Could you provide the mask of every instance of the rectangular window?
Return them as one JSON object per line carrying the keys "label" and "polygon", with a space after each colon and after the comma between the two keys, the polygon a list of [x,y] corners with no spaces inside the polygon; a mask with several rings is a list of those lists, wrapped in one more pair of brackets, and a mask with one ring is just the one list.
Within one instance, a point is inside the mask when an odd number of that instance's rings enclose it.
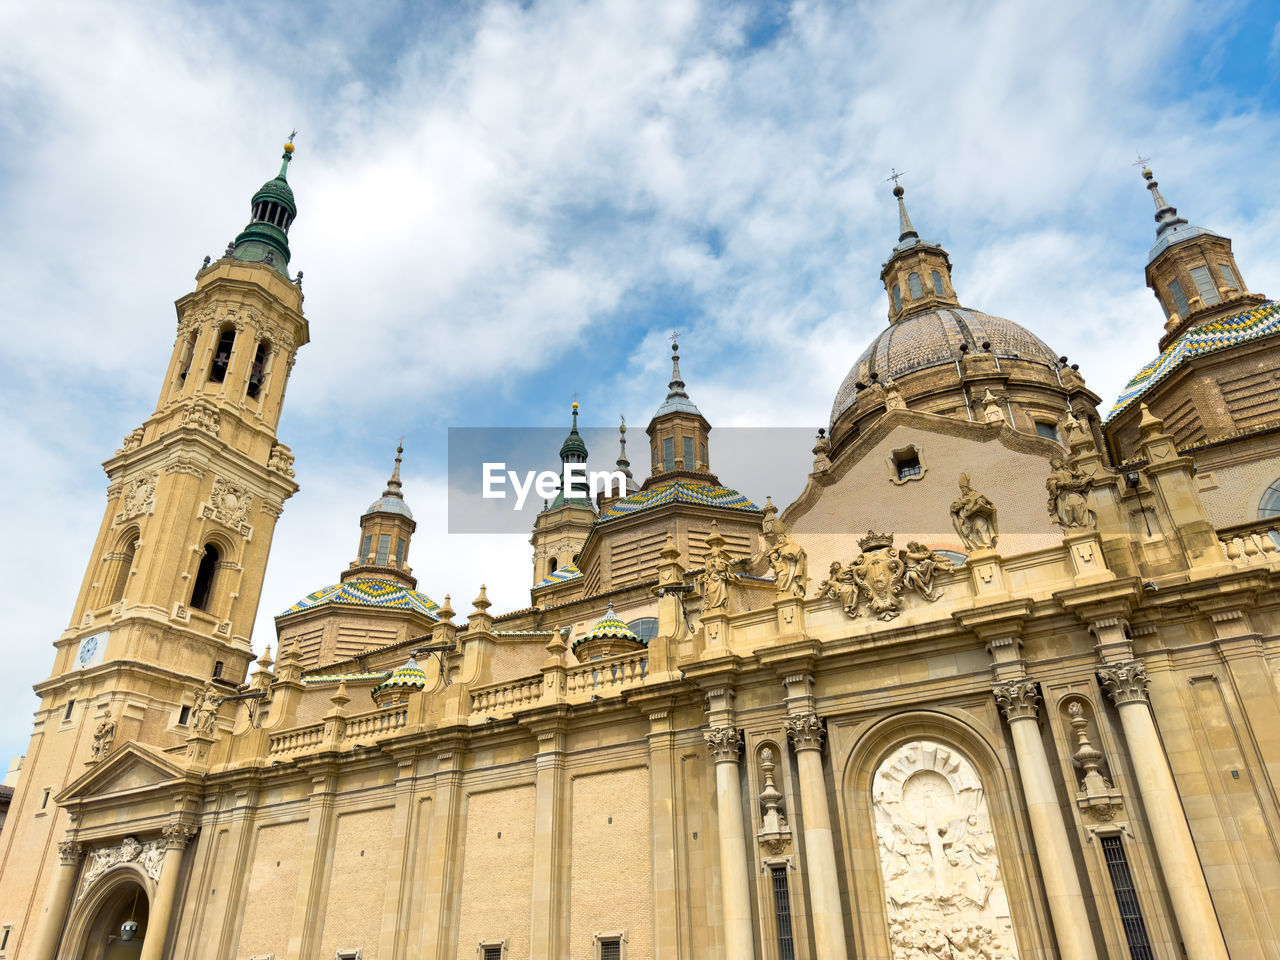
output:
{"label": "rectangular window", "polygon": [[621,943],[619,939],[600,940],[600,950],[599,954],[600,960],[621,960]]}
{"label": "rectangular window", "polygon": [[503,949],[501,945],[486,945],[482,947],[482,956],[483,960],[503,960]]}
{"label": "rectangular window", "polygon": [[694,457],[694,440],[690,437],[683,437],[683,449],[684,469],[691,470],[695,468]]}
{"label": "rectangular window", "polygon": [[1055,441],[1059,440],[1058,428],[1055,424],[1043,421],[1037,421],[1035,424],[1036,433],[1040,436]]}
{"label": "rectangular window", "polygon": [[74,699],[67,701],[63,720],[67,721],[71,719],[75,703]]}
{"label": "rectangular window", "polygon": [[901,298],[900,287],[898,284],[894,284],[892,288],[892,297],[895,311],[900,311],[902,308],[902,302]]}
{"label": "rectangular window", "polygon": [[1154,960],[1154,954],[1145,926],[1126,856],[1120,836],[1104,836],[1100,840],[1111,879],[1130,955],[1131,960]]}
{"label": "rectangular window", "polygon": [[771,870],[779,954],[780,960],[794,960],[795,956],[787,875],[785,866],[773,866]]}
{"label": "rectangular window", "polygon": [[42,811],[46,809],[51,796],[51,788],[44,788],[41,806]]}
{"label": "rectangular window", "polygon": [[0,935],[0,950],[6,950],[8,941],[11,931],[11,927],[6,926],[3,930],[2,935]]}
{"label": "rectangular window", "polygon": [[1222,275],[1225,285],[1232,290],[1239,292],[1240,288],[1237,280],[1231,267],[1226,264],[1220,264],[1219,269]]}
{"label": "rectangular window", "polygon": [[183,705],[180,710],[178,721],[178,725],[186,725],[189,723],[191,707]]}
{"label": "rectangular window", "polygon": [[1182,287],[1178,280],[1174,280],[1168,286],[1168,290],[1174,304],[1174,308],[1180,317],[1185,317],[1189,311],[1189,305]]}
{"label": "rectangular window", "polygon": [[708,465],[707,454],[707,448],[705,443],[700,443],[699,446],[700,461],[703,469],[707,469]]}
{"label": "rectangular window", "polygon": [[674,469],[674,438],[668,437],[663,439],[663,469],[669,471]]}
{"label": "rectangular window", "polygon": [[1191,268],[1190,273],[1196,285],[1198,294],[1205,305],[1210,305],[1220,303],[1220,298],[1207,266],[1200,266]]}
{"label": "rectangular window", "polygon": [[945,296],[945,291],[940,273],[934,269],[931,273],[933,288],[935,295],[941,297]]}
{"label": "rectangular window", "polygon": [[919,273],[913,272],[908,275],[908,284],[911,298],[914,300],[920,299],[923,295],[923,289]]}
{"label": "rectangular window", "polygon": [[380,534],[378,540],[378,548],[375,563],[378,565],[386,565],[389,554],[391,537],[389,534]]}
{"label": "rectangular window", "polygon": [[362,561],[369,557],[372,547],[372,534],[366,534],[363,539],[359,559]]}
{"label": "rectangular window", "polygon": [[396,556],[397,566],[403,567],[405,556],[405,542],[403,538],[397,538]]}

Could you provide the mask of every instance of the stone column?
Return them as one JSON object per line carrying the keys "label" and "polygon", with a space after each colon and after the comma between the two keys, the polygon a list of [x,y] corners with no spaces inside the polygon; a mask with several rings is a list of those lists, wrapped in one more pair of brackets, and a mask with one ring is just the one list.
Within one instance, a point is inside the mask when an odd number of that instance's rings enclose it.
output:
{"label": "stone column", "polygon": [[653,856],[654,934],[654,955],[658,957],[679,957],[683,955],[681,932],[683,919],[680,907],[680,891],[683,876],[678,863],[679,830],[676,796],[677,764],[672,708],[668,706],[648,709],[650,731],[648,735],[650,778],[651,840]]}
{"label": "stone column", "polygon": [[537,732],[535,816],[533,862],[533,892],[531,926],[531,957],[535,960],[552,960],[561,954],[560,917],[560,854],[563,831],[559,814],[563,800],[564,732],[557,729],[548,729]]}
{"label": "stone column", "polygon": [[174,906],[184,851],[196,829],[191,825],[179,822],[166,825],[162,831],[166,850],[156,891],[150,907],[146,933],[140,952],[140,960],[161,960],[167,945],[168,929]]}
{"label": "stone column", "polygon": [[33,954],[35,960],[54,960],[58,949],[77,881],[83,850],[79,842],[69,839],[58,843],[59,865],[50,885],[46,901],[46,909],[35,943]]}
{"label": "stone column", "polygon": [[1150,709],[1146,689],[1148,681],[1144,665],[1135,659],[1115,663],[1099,671],[1099,679],[1117,708],[1158,859],[1188,960],[1226,960],[1228,953],[1181,801]]}
{"label": "stone column", "polygon": [[1063,960],[1098,960],[1083,893],[1037,719],[1039,695],[1034,680],[1018,679],[999,683],[993,688],[996,699],[1009,724],[1018,768],[1060,954]]}
{"label": "stone column", "polygon": [[715,726],[705,733],[705,739],[715,761],[716,772],[720,873],[723,911],[725,955],[726,960],[755,960],[755,939],[751,908],[751,898],[746,859],[745,834],[738,766],[738,757],[742,743],[738,730],[731,726]]}
{"label": "stone column", "polygon": [[784,723],[796,751],[800,795],[804,822],[805,856],[817,956],[829,960],[846,960],[847,950],[838,875],[821,753],[824,730],[816,713],[791,716]]}

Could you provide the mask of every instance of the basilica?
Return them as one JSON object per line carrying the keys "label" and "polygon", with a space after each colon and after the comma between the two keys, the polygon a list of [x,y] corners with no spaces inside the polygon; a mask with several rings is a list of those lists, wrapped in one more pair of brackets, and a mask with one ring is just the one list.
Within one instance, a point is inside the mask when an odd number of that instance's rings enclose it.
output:
{"label": "basilica", "polygon": [[[622,429],[617,465],[627,485],[593,497],[563,490],[535,518],[528,606],[494,610],[477,571],[475,598],[441,596],[413,576],[416,525],[397,456],[384,490],[332,543],[350,563],[275,618],[277,635],[256,659],[250,641],[275,526],[301,481],[277,432],[287,379],[310,334],[287,238],[298,208],[288,178],[291,142],[278,173],[251,197],[251,221],[176,303],[176,337],[155,410],[106,461],[106,507],[69,624],[52,642],[54,656],[0,842],[0,958],[28,960],[854,960],[1280,960],[1280,304],[1250,290],[1228,238],[1181,217],[1145,169],[1156,225],[1144,278],[1167,320],[1152,356],[1109,408],[1041,332],[963,304],[947,250],[918,232],[895,184],[898,230],[881,271],[888,323],[851,363],[799,472],[808,483],[793,504],[755,503],[715,472],[714,408],[698,406],[698,355],[672,349],[670,383],[655,384],[645,452],[633,470]],[[574,405],[559,456],[566,465],[589,461]]]}

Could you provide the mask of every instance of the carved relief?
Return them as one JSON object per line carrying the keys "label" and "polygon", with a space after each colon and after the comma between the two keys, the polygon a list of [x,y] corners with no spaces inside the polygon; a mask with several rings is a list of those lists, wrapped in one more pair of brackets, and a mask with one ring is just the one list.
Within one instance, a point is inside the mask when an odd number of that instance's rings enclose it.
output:
{"label": "carved relief", "polygon": [[253,496],[244,485],[219,477],[215,477],[209,503],[202,505],[202,516],[219,522],[238,531],[247,538],[251,533],[252,528],[247,523],[253,501]]}
{"label": "carved relief", "polygon": [[741,736],[736,728],[728,726],[712,727],[704,733],[704,739],[715,762],[736,762],[742,743]]}
{"label": "carved relief", "polygon": [[271,451],[268,463],[268,469],[290,478],[296,476],[293,468],[294,458],[288,447],[282,444],[275,444]]}
{"label": "carved relief", "polygon": [[204,398],[197,398],[184,408],[181,418],[181,426],[197,429],[216,437],[218,436],[220,424],[220,412],[214,403]]}
{"label": "carved relief", "polygon": [[1146,688],[1148,683],[1145,667],[1140,661],[1130,660],[1099,670],[1098,676],[1104,688],[1116,706],[1132,702],[1143,702],[1147,700]]}
{"label": "carved relief", "polygon": [[125,436],[122,441],[122,447],[115,452],[118,455],[131,452],[140,446],[145,432],[143,427],[138,427]]}
{"label": "carved relief", "polygon": [[154,471],[133,478],[124,485],[121,512],[116,515],[114,523],[118,524],[142,515],[152,513],[154,509],[154,497],[158,474]]}
{"label": "carved relief", "polygon": [[153,840],[144,845],[133,837],[125,837],[119,845],[94,850],[89,853],[78,897],[82,897],[89,888],[102,876],[111,870],[122,865],[135,862],[153,881],[158,882],[166,848],[164,840]]}
{"label": "carved relief", "polygon": [[765,557],[774,574],[775,587],[778,597],[803,598],[807,591],[807,554],[779,521],[771,536],[771,543]]}
{"label": "carved relief", "polygon": [[1028,718],[1037,719],[1040,698],[1037,682],[1024,678],[1023,680],[1012,680],[997,684],[992,688],[998,705],[1009,721]]}
{"label": "carved relief", "polygon": [[787,718],[784,724],[790,739],[797,750],[814,749],[820,751],[825,734],[821,719],[816,714],[810,713]]}
{"label": "carved relief", "polygon": [[1093,527],[1096,523],[1096,515],[1088,506],[1086,497],[1093,480],[1082,472],[1077,465],[1066,463],[1061,457],[1054,457],[1051,461],[1051,470],[1046,482],[1048,497],[1048,511],[1053,522],[1065,528]]}
{"label": "carved relief", "polygon": [[723,548],[726,542],[719,532],[717,523],[713,520],[707,542],[708,550],[704,558],[704,571],[695,579],[702,598],[702,612],[704,616],[710,613],[729,613],[730,585],[741,577],[739,570],[746,562],[746,558],[734,558]]}
{"label": "carved relief", "polygon": [[968,473],[959,476],[960,497],[951,504],[950,512],[955,530],[969,550],[988,549],[996,547],[998,532],[995,506],[989,499],[971,488]]}
{"label": "carved relief", "polygon": [[981,782],[971,763],[956,750],[933,741],[916,741],[903,746],[883,761],[873,780],[873,805],[894,960],[970,958],[981,960],[1015,960],[1018,954],[987,804]]}
{"label": "carved relief", "polygon": [[83,854],[83,848],[81,844],[73,840],[64,840],[57,843],[58,848],[60,863],[67,866],[76,866]]}
{"label": "carved relief", "polygon": [[91,762],[96,762],[104,758],[109,752],[113,743],[116,732],[116,722],[108,717],[100,722],[95,730],[91,747]]}
{"label": "carved relief", "polygon": [[193,732],[197,735],[207,736],[213,733],[216,718],[221,699],[215,692],[211,681],[207,681],[203,689],[197,692],[191,713],[191,724]]}
{"label": "carved relief", "polygon": [[935,572],[952,570],[953,566],[950,560],[935,553],[929,548],[916,542],[909,543],[906,549],[893,549],[893,535],[870,532],[858,541],[862,552],[850,565],[832,562],[828,579],[819,584],[819,595],[838,599],[849,616],[856,617],[863,602],[881,620],[892,620],[900,614],[905,592],[912,592],[933,603],[942,596],[932,587]]}

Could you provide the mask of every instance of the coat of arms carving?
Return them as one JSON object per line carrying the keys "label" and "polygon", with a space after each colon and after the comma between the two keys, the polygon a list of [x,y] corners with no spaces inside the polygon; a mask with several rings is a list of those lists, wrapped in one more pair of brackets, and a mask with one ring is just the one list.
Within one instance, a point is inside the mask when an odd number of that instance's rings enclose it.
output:
{"label": "coat of arms carving", "polygon": [[819,596],[828,596],[839,600],[850,617],[857,617],[863,604],[879,619],[887,621],[898,617],[906,593],[915,593],[928,602],[935,602],[940,596],[933,583],[935,572],[953,570],[952,561],[917,542],[910,542],[905,549],[894,549],[892,534],[880,534],[871,531],[858,541],[862,553],[848,565],[833,561],[828,578],[819,585]]}
{"label": "coat of arms carving", "polygon": [[203,516],[217,521],[239,531],[243,535],[247,537],[251,531],[247,522],[253,502],[253,496],[244,485],[219,477],[215,477],[209,502],[204,505],[202,510]]}
{"label": "coat of arms carving", "polygon": [[153,511],[154,507],[154,497],[158,474],[152,472],[135,477],[126,483],[123,491],[121,512],[116,515],[115,522],[120,523]]}

